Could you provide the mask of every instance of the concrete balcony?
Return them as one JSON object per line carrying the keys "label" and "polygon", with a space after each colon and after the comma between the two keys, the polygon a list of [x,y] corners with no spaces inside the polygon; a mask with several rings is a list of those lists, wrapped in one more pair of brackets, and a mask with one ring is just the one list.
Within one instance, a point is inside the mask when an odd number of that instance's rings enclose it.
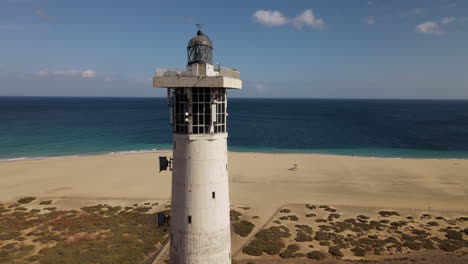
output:
{"label": "concrete balcony", "polygon": [[214,68],[213,65],[207,64],[195,64],[188,67],[182,68],[160,68],[156,69],[155,77],[153,77],[153,87],[166,88],[176,88],[199,87],[225,88],[228,89],[242,89],[242,82],[240,79],[240,72],[233,69],[223,68]]}

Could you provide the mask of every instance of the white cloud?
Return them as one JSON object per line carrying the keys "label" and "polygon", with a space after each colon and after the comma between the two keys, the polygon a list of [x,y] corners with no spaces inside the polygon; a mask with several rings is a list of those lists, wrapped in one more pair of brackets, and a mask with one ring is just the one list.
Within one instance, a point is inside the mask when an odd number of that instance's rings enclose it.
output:
{"label": "white cloud", "polygon": [[438,23],[438,22],[433,21],[429,21],[416,26],[415,31],[419,33],[424,34],[441,35],[446,33],[443,31]]}
{"label": "white cloud", "polygon": [[309,26],[318,29],[323,29],[326,25],[323,19],[317,18],[314,14],[312,9],[308,9],[303,12],[295,17],[291,19],[283,15],[280,11],[266,10],[257,10],[253,15],[254,19],[258,22],[268,27],[280,26],[288,24],[292,24],[296,29],[301,29],[305,26]]}
{"label": "white cloud", "polygon": [[365,18],[365,23],[369,24],[370,25],[376,24],[375,23],[376,20],[374,16],[369,16]]}
{"label": "white cloud", "polygon": [[446,17],[442,19],[441,23],[444,24],[449,24],[457,20],[456,19],[456,18],[452,16],[453,17]]}
{"label": "white cloud", "polygon": [[51,18],[44,10],[40,9],[35,9],[35,13],[40,17],[45,19],[49,19]]}
{"label": "white cloud", "polygon": [[39,76],[45,76],[66,77],[80,77],[86,79],[91,79],[96,77],[96,73],[94,70],[90,69],[81,70],[71,69],[65,69],[55,70],[43,69],[35,73]]}
{"label": "white cloud", "polygon": [[92,78],[96,77],[96,73],[95,71],[90,69],[88,69],[84,70],[81,74],[81,76],[84,78]]}
{"label": "white cloud", "polygon": [[293,24],[296,28],[300,29],[304,26],[310,26],[317,29],[323,29],[325,26],[325,22],[320,18],[316,18],[312,10],[313,9],[307,9],[301,14],[297,16],[293,19]]}
{"label": "white cloud", "polygon": [[280,12],[279,11],[265,10],[257,10],[253,15],[257,22],[269,27],[278,26],[280,26],[288,23],[288,19]]}

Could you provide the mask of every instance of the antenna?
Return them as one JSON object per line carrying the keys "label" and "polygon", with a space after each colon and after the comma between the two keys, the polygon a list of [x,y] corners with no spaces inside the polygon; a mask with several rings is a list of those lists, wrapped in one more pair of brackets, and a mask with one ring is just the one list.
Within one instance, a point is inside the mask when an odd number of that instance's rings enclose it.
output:
{"label": "antenna", "polygon": [[199,29],[200,31],[204,25],[205,24],[196,24],[196,25]]}

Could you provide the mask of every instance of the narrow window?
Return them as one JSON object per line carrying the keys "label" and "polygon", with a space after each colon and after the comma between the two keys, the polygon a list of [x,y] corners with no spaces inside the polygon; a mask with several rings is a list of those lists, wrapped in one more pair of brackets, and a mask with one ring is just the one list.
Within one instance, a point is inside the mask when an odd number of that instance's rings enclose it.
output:
{"label": "narrow window", "polygon": [[192,222],[192,217],[190,216],[188,216],[188,224],[191,224]]}
{"label": "narrow window", "polygon": [[212,192],[212,199],[215,199],[215,192]]}

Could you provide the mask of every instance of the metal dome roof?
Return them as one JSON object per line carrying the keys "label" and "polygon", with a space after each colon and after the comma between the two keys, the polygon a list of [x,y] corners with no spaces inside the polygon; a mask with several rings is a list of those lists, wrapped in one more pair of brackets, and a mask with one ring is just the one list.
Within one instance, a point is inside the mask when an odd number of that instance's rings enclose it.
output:
{"label": "metal dome roof", "polygon": [[211,40],[200,30],[197,31],[197,36],[193,37],[189,42],[187,47],[191,47],[199,45],[211,47],[212,48],[213,46]]}

